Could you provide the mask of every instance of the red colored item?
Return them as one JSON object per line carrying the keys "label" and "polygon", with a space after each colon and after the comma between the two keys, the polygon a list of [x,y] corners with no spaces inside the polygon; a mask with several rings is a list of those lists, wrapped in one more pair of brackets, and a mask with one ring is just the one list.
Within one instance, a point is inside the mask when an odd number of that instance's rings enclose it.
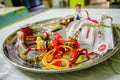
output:
{"label": "red colored item", "polygon": [[99,46],[98,51],[104,51],[105,50],[107,46],[104,44],[103,44]]}
{"label": "red colored item", "polygon": [[88,50],[84,48],[85,49],[83,49],[79,52],[81,53],[85,51],[85,54],[88,60],[90,58],[88,52]]}
{"label": "red colored item", "polygon": [[29,39],[31,39],[31,41],[35,41],[37,37],[38,36],[25,36],[25,41]]}
{"label": "red colored item", "polygon": [[42,33],[46,35],[46,39],[50,38],[49,37],[48,33],[46,32],[42,32],[41,35]]}
{"label": "red colored item", "polygon": [[28,35],[32,34],[32,30],[33,31],[31,28],[27,27],[26,28],[22,28],[21,31],[25,34],[23,35]]}
{"label": "red colored item", "polygon": [[71,67],[73,63],[74,64],[78,58],[81,54],[81,53],[85,51],[85,55],[88,60],[89,60],[90,57],[89,56],[88,50],[84,48],[84,49],[81,50],[75,49],[72,54],[70,58],[72,59],[68,62],[70,62],[70,65]]}
{"label": "red colored item", "polygon": [[87,14],[87,18],[86,19],[91,21],[92,22],[96,24],[100,23],[96,20],[91,19],[87,10],[85,10],[86,14]]}
{"label": "red colored item", "polygon": [[[54,33],[56,34],[52,34],[56,36],[52,41],[54,49],[56,49],[55,53],[54,53],[52,58],[51,61],[53,61],[55,59],[61,59],[60,48],[57,46],[62,45],[63,45],[62,36],[58,33]],[[57,61],[57,62],[53,64],[56,66],[61,66],[62,64],[62,62],[61,61]]]}

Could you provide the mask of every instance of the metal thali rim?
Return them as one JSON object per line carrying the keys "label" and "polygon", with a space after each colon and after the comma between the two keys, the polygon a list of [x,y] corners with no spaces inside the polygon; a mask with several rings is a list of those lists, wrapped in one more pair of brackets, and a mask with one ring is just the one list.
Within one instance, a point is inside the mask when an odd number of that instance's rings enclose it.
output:
{"label": "metal thali rim", "polygon": [[[108,53],[105,54],[102,58],[98,59],[97,59],[94,61],[88,64],[89,63],[85,64],[83,65],[85,66],[79,65],[76,67],[66,69],[60,70],[45,70],[41,69],[29,68],[18,64],[12,61],[5,55],[7,53],[4,51],[5,45],[4,47],[5,43],[5,42],[7,39],[9,37],[17,31],[14,32],[7,37],[3,43],[2,50],[3,55],[4,57],[7,61],[15,66],[16,66],[21,69],[32,72],[43,73],[60,73],[71,72],[85,69],[96,65],[106,60],[115,54],[118,50],[120,46],[120,40],[119,41],[118,43],[113,50]],[[119,39],[120,39],[120,35],[119,34]],[[46,21],[45,19],[43,22]],[[51,20],[50,18],[49,20]]]}

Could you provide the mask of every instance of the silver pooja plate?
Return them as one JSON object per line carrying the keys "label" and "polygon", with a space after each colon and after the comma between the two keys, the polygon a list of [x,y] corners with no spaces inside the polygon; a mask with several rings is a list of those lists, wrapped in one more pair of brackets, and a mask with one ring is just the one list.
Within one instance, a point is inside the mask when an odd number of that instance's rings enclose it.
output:
{"label": "silver pooja plate", "polygon": [[[113,28],[114,42],[115,46],[114,49],[106,51],[108,52],[104,54],[106,55],[101,56],[103,57],[93,59],[86,62],[80,64],[75,67],[70,68],[66,69],[58,70],[45,70],[39,67],[32,66],[21,60],[17,54],[14,50],[14,47],[17,39],[16,38],[16,33],[18,30],[9,35],[6,39],[3,44],[3,54],[6,60],[8,61],[15,66],[24,70],[32,72],[45,73],[62,73],[75,71],[85,69],[93,66],[102,62],[106,60],[116,53],[118,50],[119,48],[120,50],[120,29],[118,28]],[[57,20],[55,19],[48,19],[50,20],[45,20],[40,22],[34,23],[34,27],[35,26],[39,24],[42,24],[52,20]],[[63,33],[61,34],[64,35],[65,29],[66,28],[62,28],[62,29],[57,32]],[[113,26],[115,26],[114,24]],[[33,27],[32,25],[31,27]]]}

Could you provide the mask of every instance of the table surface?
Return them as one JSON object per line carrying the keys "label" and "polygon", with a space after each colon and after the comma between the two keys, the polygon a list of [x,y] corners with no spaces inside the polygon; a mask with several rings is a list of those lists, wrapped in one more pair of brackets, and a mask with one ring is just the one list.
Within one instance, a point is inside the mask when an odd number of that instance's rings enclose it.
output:
{"label": "table surface", "polygon": [[[20,28],[20,26],[30,23],[38,21],[40,21],[53,18],[60,17],[68,15],[74,15],[75,12],[74,9],[52,9],[50,10],[49,10],[39,14],[17,23],[9,26],[0,30],[0,59],[2,63],[6,64],[11,66],[9,75],[4,79],[7,80],[15,80],[13,79],[22,80],[120,80],[120,50],[118,50],[118,52],[109,59],[99,64],[87,69],[83,70],[81,70],[73,72],[58,74],[52,74],[34,73],[25,71],[15,67],[7,62],[4,58],[2,54],[3,54],[2,47],[3,42],[9,34],[10,34],[16,30]],[[106,12],[110,14],[113,18],[113,23],[118,24],[119,24],[120,20],[120,14],[119,16],[120,10],[120,9],[87,9],[90,14],[91,17],[93,18],[97,18],[101,14],[104,12]],[[1,63],[0,65],[1,67]]]}

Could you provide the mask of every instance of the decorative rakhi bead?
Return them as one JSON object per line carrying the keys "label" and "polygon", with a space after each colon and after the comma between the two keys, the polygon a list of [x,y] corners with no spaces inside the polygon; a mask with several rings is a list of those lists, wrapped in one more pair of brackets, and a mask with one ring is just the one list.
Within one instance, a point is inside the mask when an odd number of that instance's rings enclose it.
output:
{"label": "decorative rakhi bead", "polygon": [[46,40],[45,43],[45,48],[48,48],[48,42],[50,41]]}

